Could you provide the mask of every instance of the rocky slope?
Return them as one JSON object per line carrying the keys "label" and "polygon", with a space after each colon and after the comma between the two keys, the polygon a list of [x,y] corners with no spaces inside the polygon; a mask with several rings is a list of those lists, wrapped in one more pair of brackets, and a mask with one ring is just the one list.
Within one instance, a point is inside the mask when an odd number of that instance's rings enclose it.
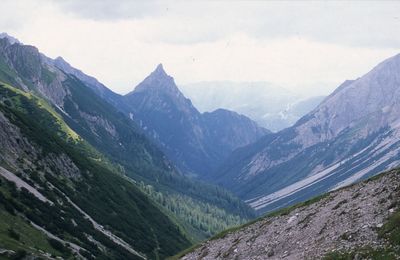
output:
{"label": "rocky slope", "polygon": [[354,81],[346,81],[333,93],[329,96],[314,110],[302,118],[293,126],[275,134],[267,136],[258,142],[245,148],[237,150],[218,172],[217,183],[224,185],[238,194],[259,211],[264,212],[306,199],[325,192],[335,187],[339,187],[370,176],[387,169],[397,166],[400,162],[399,152],[400,148],[399,121],[400,109],[399,105],[400,95],[400,54],[384,61],[364,76]]}
{"label": "rocky slope", "polygon": [[400,183],[400,170],[393,170],[376,178],[341,189],[302,204],[278,212],[238,229],[225,232],[214,239],[201,244],[192,252],[185,255],[181,259],[320,259],[326,257],[326,259],[379,259],[400,259],[400,241],[396,234],[399,230]]}
{"label": "rocky slope", "polygon": [[[148,134],[177,166],[184,172],[202,177],[216,169],[221,160],[225,159],[234,149],[254,142],[268,132],[246,117],[226,110],[220,110],[210,113],[201,114],[193,105],[180,91],[176,85],[173,78],[166,73],[161,64],[152,73],[131,92],[124,96],[125,102],[130,108],[129,113],[145,130]],[[230,138],[218,138],[228,133],[230,134]]]}

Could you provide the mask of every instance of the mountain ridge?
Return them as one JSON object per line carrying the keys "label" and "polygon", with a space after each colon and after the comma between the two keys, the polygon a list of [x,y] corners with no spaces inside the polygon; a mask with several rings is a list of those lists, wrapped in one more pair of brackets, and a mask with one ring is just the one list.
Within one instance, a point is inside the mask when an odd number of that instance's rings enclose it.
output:
{"label": "mountain ridge", "polygon": [[[295,125],[276,134],[264,138],[257,144],[252,145],[237,152],[220,169],[220,176],[216,183],[220,183],[251,203],[257,203],[257,207],[268,206],[262,210],[270,211],[280,203],[284,204],[302,199],[325,192],[337,185],[352,182],[372,175],[395,166],[400,162],[396,152],[398,148],[398,132],[397,117],[399,110],[396,101],[399,97],[399,54],[384,61],[362,77],[356,80],[345,82],[316,108],[298,121]],[[293,184],[292,188],[284,192],[284,188]]]}
{"label": "mountain ridge", "polygon": [[[258,126],[255,122],[244,116],[238,116],[234,113],[228,112],[221,114],[222,110],[209,113],[201,113],[195,108],[190,100],[185,97],[176,85],[173,78],[164,71],[162,65],[158,65],[156,69],[147,77],[131,92],[124,96],[125,101],[130,107],[129,114],[133,114],[133,119],[144,128],[147,133],[183,172],[203,178],[217,167],[220,161],[236,148],[253,142],[265,134],[270,132]],[[221,143],[215,136],[221,137],[223,132],[227,132],[231,128],[236,128],[231,132],[233,141],[225,140]],[[223,120],[227,123],[223,125],[212,124],[217,120]],[[211,117],[217,117],[221,115],[225,118],[211,119]]]}
{"label": "mountain ridge", "polygon": [[[74,148],[72,153],[88,152],[81,157],[73,157],[78,161],[87,159],[91,169],[102,174],[88,182],[78,183],[80,191],[86,194],[81,197],[74,197],[67,186],[61,184],[55,187],[67,195],[76,204],[102,225],[107,224],[125,239],[133,244],[139,244],[138,251],[145,253],[149,258],[166,257],[179,248],[209,236],[231,225],[240,223],[254,215],[251,209],[227,191],[218,187],[189,179],[177,171],[171,162],[144,134],[142,128],[114,106],[107,97],[97,93],[96,84],[101,84],[58,58],[58,66],[54,65],[54,61],[39,52],[37,48],[20,44],[12,44],[6,39],[0,39],[0,78],[2,82],[0,102],[5,109],[11,105],[10,118],[15,114],[25,119],[18,121],[24,129],[32,129],[36,131],[29,138],[37,138],[38,150],[52,147],[52,138],[45,138],[47,132],[51,135],[66,135],[77,136],[88,145]],[[115,200],[121,196],[132,211],[119,212],[124,208]],[[52,157],[46,161],[46,167],[59,163],[65,163],[60,159]],[[102,196],[102,185],[112,188],[102,201],[98,196]],[[28,181],[39,182],[29,170],[24,176]],[[131,239],[150,233],[149,239],[140,239],[139,243],[133,243]],[[53,131],[53,120],[60,122],[62,131]],[[163,232],[163,228],[155,226],[161,219],[170,230]],[[159,220],[154,220],[154,231],[151,223],[143,217],[148,214]],[[48,174],[45,179],[53,184],[58,181]],[[69,202],[65,202],[69,212],[77,212]],[[31,96],[41,101],[37,103],[30,103]],[[16,101],[9,101],[8,95],[17,96]],[[60,150],[70,148],[68,144],[62,143]],[[60,63],[72,72],[67,74],[61,67]],[[41,167],[34,160],[29,167]],[[133,209],[133,202],[144,207]],[[108,214],[113,207],[118,214]],[[113,174],[108,183],[106,179],[107,174]],[[15,87],[11,93],[6,85]],[[35,116],[25,116],[30,110]],[[124,232],[122,225],[130,223]],[[28,217],[37,218],[39,215],[32,214]],[[111,253],[120,254],[119,248]],[[42,113],[41,108],[45,108],[48,113]],[[91,252],[98,252],[95,245]],[[60,194],[62,201],[67,200]],[[46,211],[46,217],[52,214]],[[37,220],[40,226],[45,224]],[[150,210],[145,213],[140,210]],[[127,199],[132,195],[132,200]],[[38,130],[43,128],[42,133]],[[109,210],[106,215],[105,209]],[[97,190],[97,194],[92,193]]]}
{"label": "mountain ridge", "polygon": [[203,81],[201,82],[186,84],[181,86],[183,93],[192,100],[193,104],[202,112],[210,112],[219,108],[223,108],[238,112],[249,117],[263,127],[275,132],[291,126],[302,116],[309,112],[319,104],[322,100],[321,93],[316,96],[310,93],[306,95],[294,92],[269,82],[259,82],[255,81],[247,82],[217,81]]}

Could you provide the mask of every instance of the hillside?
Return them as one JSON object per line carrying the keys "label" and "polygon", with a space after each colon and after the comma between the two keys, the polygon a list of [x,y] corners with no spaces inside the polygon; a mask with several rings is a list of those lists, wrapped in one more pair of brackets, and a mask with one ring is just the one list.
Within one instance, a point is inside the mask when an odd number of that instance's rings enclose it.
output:
{"label": "hillside", "polygon": [[[31,224],[22,229],[11,226],[9,237],[14,238],[14,243],[7,243],[7,240],[0,240],[1,247],[10,250],[23,249],[36,255],[41,254],[26,246],[17,238],[28,236],[33,228],[44,233],[40,236],[36,237],[29,243],[39,247],[38,239],[46,234],[48,238],[41,243],[46,248],[47,239],[53,249],[45,252],[59,252],[61,256],[67,257],[73,254],[91,258],[103,257],[132,259],[165,257],[172,254],[177,248],[191,245],[182,230],[174,223],[134,185],[125,179],[114,165],[73,131],[51,107],[45,100],[12,87],[1,82],[0,89],[0,162],[1,187],[0,185],[1,208],[16,218]],[[4,214],[5,220],[11,217]],[[7,236],[5,231],[1,236]]]}
{"label": "hillside", "polygon": [[295,206],[278,211],[242,227],[225,231],[209,241],[203,243],[191,252],[182,257],[182,259],[400,259],[400,170],[396,169],[360,183],[334,191],[325,195]]}
{"label": "hillside", "polygon": [[291,127],[274,134],[266,136],[259,141],[246,147],[236,150],[231,156],[215,174],[213,180],[231,190],[260,212],[266,212],[298,202],[303,201],[328,191],[336,187],[340,187],[371,176],[399,165],[400,161],[399,153],[400,149],[399,124],[400,109],[398,100],[400,99],[400,54],[387,59],[376,66],[370,71],[358,79],[346,81],[341,85],[317,107],[298,121]]}

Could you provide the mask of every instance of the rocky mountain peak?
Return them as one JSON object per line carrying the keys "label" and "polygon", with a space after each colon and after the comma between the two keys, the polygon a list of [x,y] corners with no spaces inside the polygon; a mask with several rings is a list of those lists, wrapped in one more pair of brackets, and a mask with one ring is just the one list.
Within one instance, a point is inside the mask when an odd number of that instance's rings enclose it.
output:
{"label": "rocky mountain peak", "polygon": [[153,74],[162,75],[167,75],[163,67],[162,63],[160,63],[153,72]]}
{"label": "rocky mountain peak", "polygon": [[153,72],[140,83],[133,91],[128,94],[129,95],[133,93],[152,91],[153,92],[161,92],[173,94],[177,95],[181,94],[174,81],[173,77],[169,76],[165,71],[162,64],[160,63]]}

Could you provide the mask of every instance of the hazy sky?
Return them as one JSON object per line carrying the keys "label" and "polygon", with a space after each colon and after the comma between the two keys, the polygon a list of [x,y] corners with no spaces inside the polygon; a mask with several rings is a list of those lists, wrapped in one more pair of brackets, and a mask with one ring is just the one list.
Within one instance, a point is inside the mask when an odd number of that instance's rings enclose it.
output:
{"label": "hazy sky", "polygon": [[53,58],[61,55],[74,66],[95,77],[119,94],[128,92],[155,68],[158,63],[162,63],[167,71],[179,83],[220,80],[241,81],[268,81],[293,90],[306,91],[317,86],[323,90],[334,87],[343,81],[361,76],[382,60],[400,52],[400,1],[390,2],[357,1],[349,2],[310,2],[228,1],[174,1],[58,0],[0,0],[0,32],[8,32],[24,43],[37,46],[40,51]]}

